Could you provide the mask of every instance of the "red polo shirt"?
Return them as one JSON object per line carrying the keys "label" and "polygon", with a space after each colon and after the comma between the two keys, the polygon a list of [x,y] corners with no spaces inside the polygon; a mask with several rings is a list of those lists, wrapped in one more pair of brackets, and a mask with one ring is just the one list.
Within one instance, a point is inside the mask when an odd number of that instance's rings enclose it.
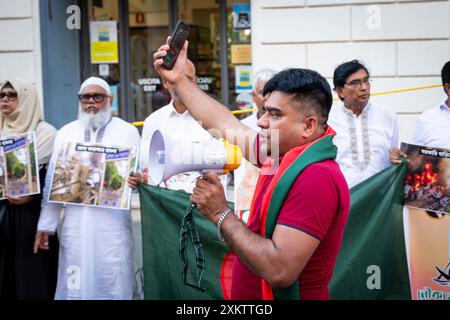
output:
{"label": "red polo shirt", "polygon": [[[336,162],[332,160],[327,160],[322,162],[312,164],[303,170],[294,183],[285,200],[280,212],[277,223],[296,229],[320,240],[320,244],[304,268],[299,277],[301,299],[329,299],[328,284],[331,278],[338,252],[341,244],[350,206],[350,198],[348,186]],[[236,257],[233,264],[233,273],[231,298],[239,300],[258,300],[262,299],[261,286],[261,279],[251,271]],[[261,192],[256,200],[256,212],[249,224],[249,228],[254,232],[259,234],[260,226],[260,214],[263,196],[273,176],[266,179]]]}

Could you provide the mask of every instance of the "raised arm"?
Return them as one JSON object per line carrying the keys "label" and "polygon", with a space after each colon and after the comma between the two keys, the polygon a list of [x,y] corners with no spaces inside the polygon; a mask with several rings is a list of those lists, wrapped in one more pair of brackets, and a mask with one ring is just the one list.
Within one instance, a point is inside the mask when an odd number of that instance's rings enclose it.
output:
{"label": "raised arm", "polygon": [[187,56],[188,41],[186,41],[182,49],[172,70],[167,70],[162,66],[163,62],[162,58],[166,55],[169,48],[167,44],[160,47],[159,51],[154,54],[154,65],[157,72],[172,85],[178,97],[186,107],[190,113],[196,120],[200,122],[204,129],[208,130],[213,136],[224,138],[233,144],[238,145],[241,149],[245,158],[254,164],[255,162],[253,151],[253,146],[257,133],[253,130],[243,124],[231,113],[229,109],[203,92],[198,86],[186,77],[183,71]]}

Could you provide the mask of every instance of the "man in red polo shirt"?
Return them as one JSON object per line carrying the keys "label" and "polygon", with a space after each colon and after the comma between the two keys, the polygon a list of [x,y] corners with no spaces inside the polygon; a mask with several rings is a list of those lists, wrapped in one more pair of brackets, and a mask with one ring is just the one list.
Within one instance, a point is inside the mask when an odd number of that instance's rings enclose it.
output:
{"label": "man in red polo shirt", "polygon": [[[329,299],[328,285],[342,240],[349,209],[349,189],[336,162],[336,147],[331,143],[335,132],[326,124],[332,103],[331,89],[326,80],[318,73],[308,69],[288,69],[277,74],[265,85],[264,94],[267,98],[263,114],[257,124],[263,130],[258,134],[238,121],[227,108],[204,93],[189,81],[183,73],[187,47],[187,41],[173,69],[169,71],[162,66],[162,57],[166,55],[169,46],[164,45],[154,55],[156,69],[173,87],[176,93],[196,120],[200,121],[205,129],[213,129],[230,142],[238,145],[248,160],[262,167],[252,206],[248,225],[244,225],[228,208],[223,189],[216,173],[207,173],[198,182],[190,199],[197,204],[200,211],[218,227],[218,231],[236,255],[233,266],[232,287],[232,299],[271,299],[276,298]],[[257,141],[258,151],[255,157],[253,150],[253,141]],[[268,155],[263,164],[259,160],[262,153]]]}

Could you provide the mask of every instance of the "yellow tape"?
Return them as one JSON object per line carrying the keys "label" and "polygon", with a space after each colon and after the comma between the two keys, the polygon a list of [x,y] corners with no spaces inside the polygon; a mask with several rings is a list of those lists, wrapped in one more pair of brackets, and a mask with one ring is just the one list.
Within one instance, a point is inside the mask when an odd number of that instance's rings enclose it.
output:
{"label": "yellow tape", "polygon": [[[440,87],[442,87],[442,84],[436,84],[434,85],[430,85],[414,87],[401,89],[392,90],[384,91],[373,93],[371,93],[371,96],[375,96],[389,94],[399,93],[412,91],[428,89]],[[238,110],[232,111],[232,114],[237,115],[239,114],[250,113],[258,110],[255,108],[253,109]],[[144,121],[139,121],[137,122],[133,122],[132,124],[137,127],[143,126],[144,125]],[[334,98],[334,101],[339,101],[340,99],[338,98]]]}
{"label": "yellow tape", "polygon": [[375,93],[371,94],[371,96],[372,96],[397,93],[413,91],[417,90],[428,89],[433,88],[442,87],[442,84],[438,84],[434,85],[431,85],[415,87],[408,88],[402,89],[392,90]]}
{"label": "yellow tape", "polygon": [[252,108],[254,109],[237,110],[232,111],[232,114],[236,115],[240,114],[249,113],[256,111],[257,111],[257,108]]}
{"label": "yellow tape", "polygon": [[144,121],[140,121],[136,122],[134,122],[131,124],[137,127],[140,127],[144,125]]}
{"label": "yellow tape", "polygon": [[[430,85],[414,87],[401,89],[392,90],[384,91],[373,93],[370,94],[370,96],[375,96],[389,94],[406,92],[433,88],[442,87],[442,84],[437,84],[435,85]],[[337,98],[334,98],[334,101],[338,101],[341,99]]]}

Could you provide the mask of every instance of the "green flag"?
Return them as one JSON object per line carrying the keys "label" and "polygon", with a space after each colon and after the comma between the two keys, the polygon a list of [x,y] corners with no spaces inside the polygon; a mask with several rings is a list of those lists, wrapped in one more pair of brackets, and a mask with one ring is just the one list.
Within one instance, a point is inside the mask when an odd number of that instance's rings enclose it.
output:
{"label": "green flag", "polygon": [[341,248],[336,263],[332,279],[329,285],[331,299],[410,299],[410,290],[403,225],[402,210],[404,183],[406,171],[406,161],[401,165],[394,165],[356,186],[351,189],[351,208]]}
{"label": "green flag", "polygon": [[[406,164],[392,166],[351,189],[351,209],[341,248],[329,287],[332,299],[410,299],[410,292],[404,238],[402,215],[403,185],[406,168]],[[229,247],[218,239],[217,228],[195,209],[194,214],[205,256],[206,266],[202,282],[205,292],[184,285],[182,275],[183,269],[179,254],[180,227],[184,212],[190,204],[189,194],[145,185],[141,185],[139,189],[141,202],[142,232],[144,272],[144,299],[222,299],[229,296],[230,266]],[[189,257],[189,276],[191,284],[196,278],[195,249],[191,242],[188,249]]]}
{"label": "green flag", "polygon": [[[141,207],[144,277],[144,299],[224,299],[224,294],[221,281],[230,281],[226,263],[229,250],[225,242],[219,241],[217,227],[201,215],[198,210],[194,208],[194,218],[197,225],[206,263],[201,285],[207,290],[203,292],[185,285],[182,278],[183,268],[179,255],[179,246],[181,222],[186,209],[190,204],[190,194],[141,184],[139,188]],[[189,260],[189,271],[188,278],[192,284],[196,282],[196,258],[194,246],[189,238],[188,254]],[[230,208],[234,208],[230,202]]]}

